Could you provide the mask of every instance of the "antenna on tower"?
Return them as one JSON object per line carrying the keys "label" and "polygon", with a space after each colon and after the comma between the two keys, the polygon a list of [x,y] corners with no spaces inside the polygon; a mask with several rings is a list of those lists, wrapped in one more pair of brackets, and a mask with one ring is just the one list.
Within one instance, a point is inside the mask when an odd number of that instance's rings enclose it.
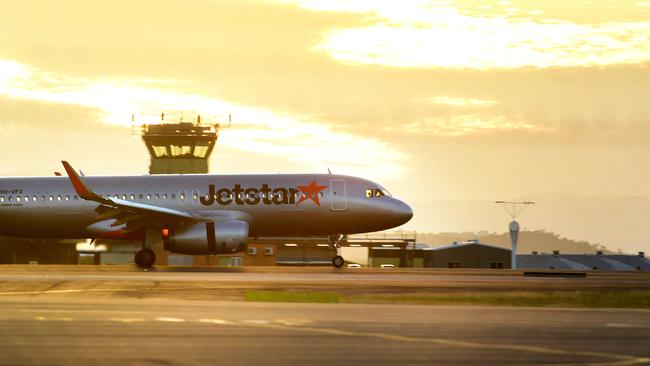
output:
{"label": "antenna on tower", "polygon": [[495,203],[503,206],[505,210],[509,213],[513,221],[510,223],[509,228],[512,246],[511,255],[511,269],[517,269],[516,260],[516,249],[518,240],[518,236],[520,228],[519,223],[515,220],[528,206],[536,203],[532,201],[495,201]]}

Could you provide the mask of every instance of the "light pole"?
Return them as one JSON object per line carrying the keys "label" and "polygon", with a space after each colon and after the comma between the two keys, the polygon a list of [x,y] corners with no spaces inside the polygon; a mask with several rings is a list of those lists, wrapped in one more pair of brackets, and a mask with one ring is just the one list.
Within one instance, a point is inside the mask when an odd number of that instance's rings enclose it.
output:
{"label": "light pole", "polygon": [[509,225],[509,229],[512,246],[511,253],[511,269],[517,269],[516,260],[516,250],[520,228],[519,223],[516,221],[516,217],[523,212],[524,209],[529,205],[535,204],[531,201],[495,201],[496,204],[501,204],[511,216],[513,220]]}

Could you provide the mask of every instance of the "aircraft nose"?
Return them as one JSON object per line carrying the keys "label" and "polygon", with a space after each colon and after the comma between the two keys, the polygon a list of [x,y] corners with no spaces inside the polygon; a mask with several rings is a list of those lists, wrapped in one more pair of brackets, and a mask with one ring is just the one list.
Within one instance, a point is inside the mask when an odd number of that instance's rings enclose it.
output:
{"label": "aircraft nose", "polygon": [[403,224],[409,221],[413,216],[413,212],[410,206],[400,200],[396,200],[395,204],[393,208],[393,213],[398,219],[400,223],[399,225]]}

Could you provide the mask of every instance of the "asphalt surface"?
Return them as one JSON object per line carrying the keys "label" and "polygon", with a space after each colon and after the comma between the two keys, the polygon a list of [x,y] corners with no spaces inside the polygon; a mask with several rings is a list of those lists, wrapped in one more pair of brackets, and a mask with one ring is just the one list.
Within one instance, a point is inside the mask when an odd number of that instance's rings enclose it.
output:
{"label": "asphalt surface", "polygon": [[228,270],[192,271],[168,269],[151,272],[141,272],[125,267],[92,267],[2,266],[0,270],[0,365],[7,365],[293,365],[297,364],[320,365],[342,364],[359,365],[523,365],[530,364],[621,365],[650,364],[650,311],[627,309],[583,309],[341,304],[254,303],[241,301],[239,294],[247,289],[270,288],[290,291],[307,288],[339,288],[348,291],[380,291],[421,290],[428,287],[445,291],[469,284],[494,288],[542,285],[538,281],[547,280],[546,286],[566,288],[585,286],[647,286],[647,277],[604,275],[600,278],[572,279],[555,278],[549,279],[528,278],[507,272],[354,272],[350,270],[335,272],[323,269],[234,271]]}

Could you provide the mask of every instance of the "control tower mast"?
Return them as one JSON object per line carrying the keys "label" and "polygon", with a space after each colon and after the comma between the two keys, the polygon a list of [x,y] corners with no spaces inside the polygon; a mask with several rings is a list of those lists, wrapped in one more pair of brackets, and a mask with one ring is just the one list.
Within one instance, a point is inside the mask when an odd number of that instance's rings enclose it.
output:
{"label": "control tower mast", "polygon": [[153,123],[136,124],[135,115],[132,116],[132,125],[134,133],[140,134],[150,154],[150,161],[149,174],[195,174],[208,173],[209,169],[208,161],[218,138],[220,124],[212,121],[202,121],[200,115],[196,114],[189,116],[177,113],[160,113],[160,120]]}

